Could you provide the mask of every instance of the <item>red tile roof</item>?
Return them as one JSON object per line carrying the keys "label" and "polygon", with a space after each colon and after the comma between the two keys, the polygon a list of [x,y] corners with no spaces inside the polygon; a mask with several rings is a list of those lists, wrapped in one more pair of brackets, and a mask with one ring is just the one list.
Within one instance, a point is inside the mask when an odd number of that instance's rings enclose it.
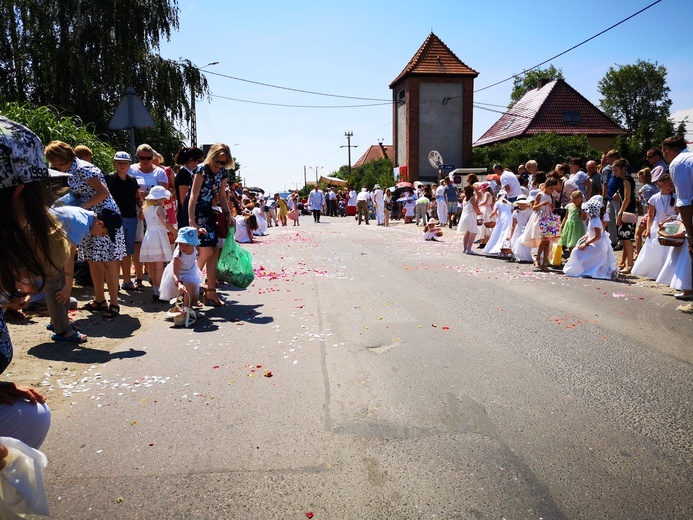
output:
{"label": "red tile roof", "polygon": [[392,161],[394,157],[394,147],[391,145],[371,145],[365,153],[356,162],[352,167],[353,168],[359,167],[367,163],[378,159],[387,158]]}
{"label": "red tile roof", "polygon": [[525,137],[544,132],[555,132],[561,135],[584,134],[591,136],[595,135],[612,136],[628,133],[596,107],[563,80],[557,79],[528,92],[475,142],[473,146],[480,146],[508,140],[515,137]]}
{"label": "red tile roof", "polygon": [[390,85],[391,88],[407,75],[427,75],[431,74],[436,75],[451,75],[460,76],[477,77],[479,73],[469,67],[458,58],[434,33],[430,33],[426,40],[404,69]]}

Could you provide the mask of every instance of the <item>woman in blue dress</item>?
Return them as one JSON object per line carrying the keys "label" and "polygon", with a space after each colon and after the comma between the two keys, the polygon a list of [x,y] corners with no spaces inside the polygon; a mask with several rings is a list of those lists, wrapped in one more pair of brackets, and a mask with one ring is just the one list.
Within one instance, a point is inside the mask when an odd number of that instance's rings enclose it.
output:
{"label": "woman in blue dress", "polygon": [[233,168],[234,162],[229,147],[222,143],[216,143],[210,149],[204,163],[198,166],[193,173],[192,184],[187,196],[186,205],[188,209],[189,226],[196,228],[201,235],[198,260],[198,265],[201,270],[206,266],[206,275],[207,283],[203,303],[215,306],[225,306],[224,302],[220,300],[216,292],[216,266],[219,256],[217,245],[219,239],[216,222],[216,216],[212,208],[212,201],[215,195],[219,194],[219,203],[230,226],[233,226],[233,218],[229,206],[226,190],[227,182],[225,174],[225,167]]}

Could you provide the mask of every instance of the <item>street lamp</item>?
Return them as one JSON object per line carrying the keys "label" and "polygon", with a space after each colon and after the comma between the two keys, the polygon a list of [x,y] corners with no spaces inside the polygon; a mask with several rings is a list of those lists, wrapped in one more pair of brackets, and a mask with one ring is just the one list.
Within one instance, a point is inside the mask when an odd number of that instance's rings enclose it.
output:
{"label": "street lamp", "polygon": [[[191,92],[190,115],[190,133],[191,147],[196,147],[197,145],[196,113],[196,108],[194,86],[191,85]],[[211,62],[207,64],[202,67],[198,67],[193,64],[188,60],[181,60],[187,62],[190,67],[197,68],[198,72],[203,70],[208,67],[218,64],[220,62]]]}

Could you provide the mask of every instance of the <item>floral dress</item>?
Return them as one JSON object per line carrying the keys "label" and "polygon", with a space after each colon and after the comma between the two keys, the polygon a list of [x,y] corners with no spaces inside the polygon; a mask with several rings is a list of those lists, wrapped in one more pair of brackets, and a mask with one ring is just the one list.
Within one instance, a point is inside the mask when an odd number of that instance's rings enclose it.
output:
{"label": "floral dress", "polygon": [[[193,184],[195,176],[202,175],[203,181],[199,193],[195,209],[195,222],[198,227],[206,230],[206,233],[200,236],[200,247],[216,247],[219,238],[216,223],[216,217],[212,207],[212,200],[216,194],[220,191],[223,178],[224,178],[224,170],[222,167],[216,175],[212,173],[204,163],[196,168],[193,174]],[[191,191],[190,189],[186,197],[185,206],[188,207]]]}
{"label": "floral dress", "polygon": [[[126,254],[124,234],[122,227],[116,231],[115,243],[108,235],[99,237],[89,234],[84,237],[77,246],[79,260],[98,262],[120,261]],[[95,195],[96,191],[88,182],[90,178],[96,178],[106,186],[105,179],[99,168],[83,160],[75,159],[67,173],[72,175],[68,182],[71,191],[78,199],[79,206],[83,204]],[[108,198],[87,209],[97,214],[104,209],[109,209],[120,214],[120,209],[109,192]]]}
{"label": "floral dress", "polygon": [[585,225],[581,218],[582,209],[571,202],[566,206],[567,216],[562,232],[560,243],[563,247],[570,248],[574,247],[580,238],[585,235],[586,231]]}

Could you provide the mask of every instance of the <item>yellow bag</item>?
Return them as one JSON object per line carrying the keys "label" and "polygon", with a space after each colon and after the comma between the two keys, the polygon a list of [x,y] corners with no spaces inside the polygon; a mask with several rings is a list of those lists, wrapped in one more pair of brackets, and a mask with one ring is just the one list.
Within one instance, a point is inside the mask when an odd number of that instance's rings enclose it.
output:
{"label": "yellow bag", "polygon": [[563,249],[561,244],[557,243],[553,245],[549,259],[550,265],[557,267],[561,267],[562,263]]}

